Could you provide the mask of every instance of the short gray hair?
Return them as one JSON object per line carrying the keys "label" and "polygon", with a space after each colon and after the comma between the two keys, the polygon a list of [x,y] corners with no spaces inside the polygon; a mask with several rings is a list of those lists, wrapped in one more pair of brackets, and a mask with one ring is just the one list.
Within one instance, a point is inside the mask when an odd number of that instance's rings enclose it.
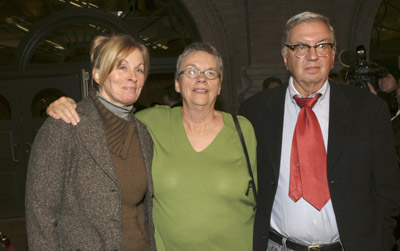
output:
{"label": "short gray hair", "polygon": [[179,70],[182,63],[185,58],[190,54],[195,52],[202,51],[207,53],[211,55],[216,59],[219,70],[221,74],[222,77],[223,73],[223,63],[222,58],[219,53],[216,49],[215,47],[208,43],[200,42],[196,42],[187,46],[179,57],[178,56],[176,68],[175,79],[179,79]]}
{"label": "short gray hair", "polygon": [[289,43],[289,34],[292,28],[298,24],[306,22],[320,22],[324,23],[327,27],[329,31],[330,35],[331,43],[333,43],[336,45],[335,31],[331,24],[330,23],[329,18],[320,14],[311,12],[302,12],[292,17],[287,21],[282,40],[282,48],[286,49],[285,50],[285,53],[287,53],[287,49],[285,45],[285,44]]}

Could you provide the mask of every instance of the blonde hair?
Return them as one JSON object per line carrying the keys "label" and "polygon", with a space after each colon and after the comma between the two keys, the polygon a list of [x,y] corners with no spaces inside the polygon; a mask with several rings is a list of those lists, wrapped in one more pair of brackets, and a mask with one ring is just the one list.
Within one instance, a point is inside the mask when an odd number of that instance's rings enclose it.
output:
{"label": "blonde hair", "polygon": [[142,53],[144,62],[144,68],[145,78],[147,78],[149,71],[149,54],[148,50],[146,46],[136,41],[132,36],[120,34],[116,34],[108,36],[99,36],[95,37],[92,43],[90,54],[90,58],[93,69],[97,68],[99,73],[98,80],[99,80],[99,84],[103,83],[114,68],[119,66],[126,57],[134,50],[138,50]]}

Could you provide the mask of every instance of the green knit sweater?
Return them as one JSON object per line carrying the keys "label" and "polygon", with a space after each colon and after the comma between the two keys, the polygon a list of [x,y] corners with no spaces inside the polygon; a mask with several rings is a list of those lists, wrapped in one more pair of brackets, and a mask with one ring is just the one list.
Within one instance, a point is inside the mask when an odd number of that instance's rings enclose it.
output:
{"label": "green knit sweater", "polygon": [[[243,150],[231,115],[223,112],[224,126],[212,143],[201,152],[196,152],[192,147],[188,139],[183,126],[180,106],[172,109],[165,106],[158,106],[153,108],[145,109],[135,115],[147,126],[154,142],[153,170],[154,192],[153,212],[156,231],[156,242],[158,251],[198,251],[213,250],[245,251],[252,249],[252,239],[255,203],[249,183],[250,179]],[[253,171],[256,178],[256,141],[253,129],[249,121],[239,115],[239,119],[245,139],[251,161]]]}

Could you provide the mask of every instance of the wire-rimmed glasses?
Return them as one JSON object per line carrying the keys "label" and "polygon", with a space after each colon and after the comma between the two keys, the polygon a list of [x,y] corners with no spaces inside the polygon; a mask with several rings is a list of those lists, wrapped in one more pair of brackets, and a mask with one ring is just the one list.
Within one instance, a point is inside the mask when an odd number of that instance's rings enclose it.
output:
{"label": "wire-rimmed glasses", "polygon": [[193,79],[194,79],[200,76],[201,73],[203,73],[206,79],[213,80],[220,77],[221,76],[220,72],[217,71],[212,69],[206,69],[202,71],[196,68],[191,67],[193,68],[188,68],[180,72],[179,71],[179,75],[183,74],[187,77]]}

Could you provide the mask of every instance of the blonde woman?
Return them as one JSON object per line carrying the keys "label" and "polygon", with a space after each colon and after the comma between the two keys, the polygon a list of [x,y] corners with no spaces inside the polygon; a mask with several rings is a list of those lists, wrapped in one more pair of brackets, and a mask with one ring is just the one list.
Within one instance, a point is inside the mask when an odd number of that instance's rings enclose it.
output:
{"label": "blonde woman", "polygon": [[28,168],[26,194],[26,215],[28,239],[30,250],[131,250],[155,251],[154,226],[152,220],[152,180],[150,174],[153,147],[151,138],[145,126],[135,118],[132,112],[133,103],[138,99],[147,76],[149,68],[149,55],[145,46],[135,41],[132,37],[124,35],[116,35],[108,37],[100,36],[95,38],[90,52],[91,56],[93,79],[98,85],[98,90],[94,91],[77,105],[77,111],[81,119],[80,125],[74,126],[49,118],[40,129],[34,141]]}

